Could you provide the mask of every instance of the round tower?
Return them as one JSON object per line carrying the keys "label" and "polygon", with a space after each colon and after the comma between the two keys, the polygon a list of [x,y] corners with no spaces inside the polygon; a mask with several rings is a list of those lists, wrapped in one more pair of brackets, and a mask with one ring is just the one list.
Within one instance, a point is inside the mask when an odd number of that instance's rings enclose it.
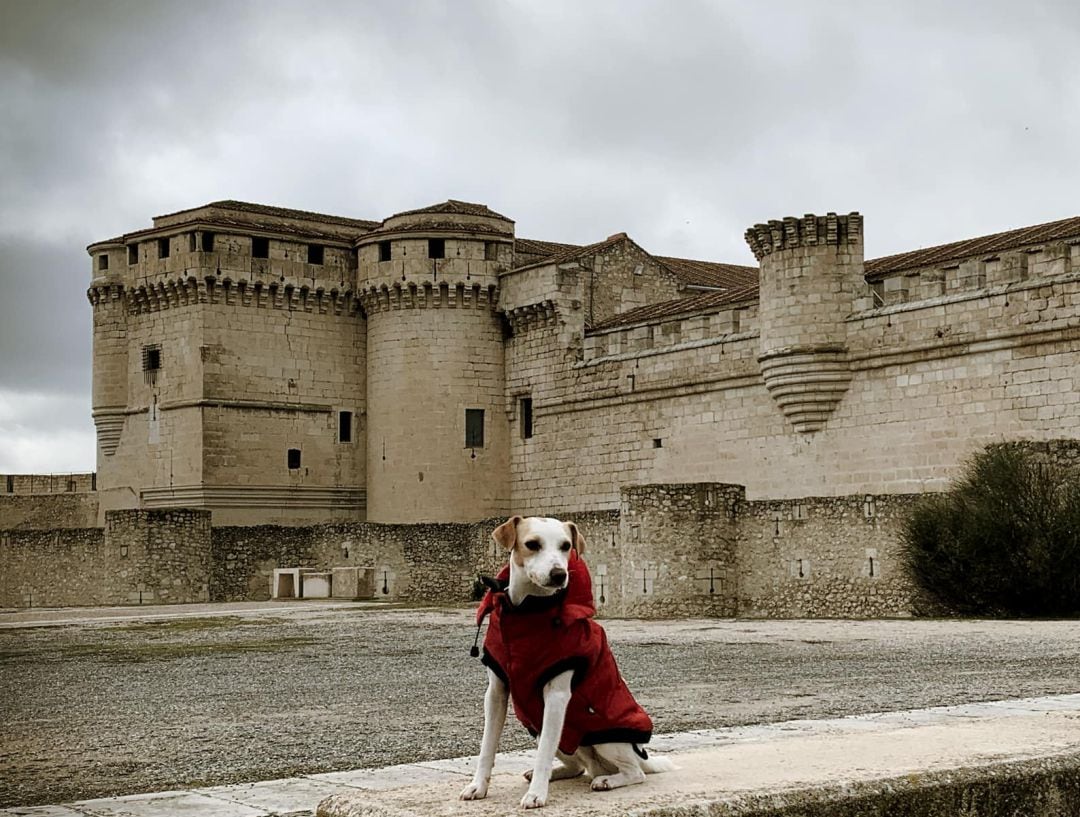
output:
{"label": "round tower", "polygon": [[127,248],[120,242],[106,242],[88,247],[93,266],[91,285],[87,294],[93,310],[92,408],[97,435],[97,471],[99,475],[99,488],[108,487],[109,459],[119,446],[128,400],[128,347],[125,297],[122,273],[128,266]]}
{"label": "round tower", "polygon": [[509,513],[509,432],[504,383],[504,329],[497,311],[498,273],[509,267],[513,250],[513,222],[481,205],[452,201],[395,215],[358,240],[358,284],[367,322],[367,520],[388,523],[471,521]]}
{"label": "round tower", "polygon": [[846,317],[851,313],[854,299],[864,288],[862,216],[857,213],[842,215],[830,213],[823,217],[809,214],[800,219],[792,217],[756,225],[746,231],[746,239],[760,265],[760,296],[759,303],[760,349],[759,363],[767,389],[798,432],[810,432],[820,430],[846,391],[852,375],[848,363]]}

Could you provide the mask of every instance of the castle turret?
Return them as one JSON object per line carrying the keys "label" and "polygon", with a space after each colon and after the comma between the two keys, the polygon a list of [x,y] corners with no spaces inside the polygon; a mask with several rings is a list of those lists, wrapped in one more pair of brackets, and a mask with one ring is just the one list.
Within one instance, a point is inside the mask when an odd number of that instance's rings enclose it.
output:
{"label": "castle turret", "polygon": [[107,459],[114,454],[120,441],[128,400],[128,346],[124,283],[122,273],[127,267],[127,250],[122,241],[107,241],[91,246],[89,250],[92,260],[92,281],[87,294],[93,310],[93,348],[92,407],[97,436],[97,474],[108,473]]}
{"label": "castle turret", "polygon": [[845,215],[830,213],[823,217],[809,214],[800,219],[792,217],[754,226],[746,231],[746,239],[760,264],[760,291],[759,314],[761,341],[759,361],[766,388],[799,433],[820,430],[845,393],[851,378],[846,345],[846,318],[864,281],[862,218],[857,212]]}
{"label": "castle turret", "polygon": [[375,522],[467,521],[505,514],[509,511],[509,436],[504,387],[504,329],[497,311],[498,273],[509,267],[513,251],[513,222],[481,205],[452,201],[395,215],[358,240],[358,283],[367,320],[367,430],[368,520]]}

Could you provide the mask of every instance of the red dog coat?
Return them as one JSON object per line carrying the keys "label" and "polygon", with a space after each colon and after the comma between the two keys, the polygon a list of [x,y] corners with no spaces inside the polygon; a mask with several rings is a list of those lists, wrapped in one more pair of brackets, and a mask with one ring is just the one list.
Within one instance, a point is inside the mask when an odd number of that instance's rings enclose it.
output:
{"label": "red dog coat", "polygon": [[549,680],[567,670],[573,670],[572,693],[558,749],[572,755],[580,746],[612,742],[647,743],[652,735],[652,720],[633,697],[619,673],[602,627],[591,618],[595,614],[590,573],[576,551],[570,551],[568,588],[550,597],[527,597],[519,607],[512,606],[505,588],[509,578],[509,564],[497,576],[501,590],[488,590],[477,613],[478,627],[489,613],[490,620],[484,643],[482,662],[507,683],[517,719],[535,736],[541,731],[544,707],[542,689]]}

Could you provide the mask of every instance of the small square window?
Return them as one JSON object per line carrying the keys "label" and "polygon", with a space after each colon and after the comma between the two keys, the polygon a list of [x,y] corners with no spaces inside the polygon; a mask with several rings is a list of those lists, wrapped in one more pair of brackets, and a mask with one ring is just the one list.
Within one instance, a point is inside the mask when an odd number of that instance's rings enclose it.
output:
{"label": "small square window", "polygon": [[520,401],[521,429],[523,439],[530,439],[533,435],[533,402],[531,397],[523,397]]}
{"label": "small square window", "polygon": [[170,256],[170,242],[168,238],[162,238],[157,241],[158,247],[158,256],[161,260]]}
{"label": "small square window", "polygon": [[491,241],[487,241],[485,244],[485,260],[490,261],[495,261],[498,257],[498,246],[497,242]]}
{"label": "small square window", "polygon": [[654,448],[663,448],[663,442],[662,438],[653,438],[652,443]]}
{"label": "small square window", "polygon": [[379,253],[379,261],[387,261],[391,260],[391,241],[380,241],[378,245]]}
{"label": "small square window", "polygon": [[348,443],[352,441],[352,424],[353,414],[349,411],[340,411],[339,416],[338,441],[344,443]]}
{"label": "small square window", "polygon": [[298,470],[301,466],[301,453],[300,449],[287,449],[287,466],[289,470]]}
{"label": "small square window", "polygon": [[465,409],[465,415],[466,426],[465,429],[465,448],[484,448],[484,409]]}
{"label": "small square window", "polygon": [[148,345],[143,347],[143,371],[155,371],[161,369],[161,347],[158,345]]}
{"label": "small square window", "polygon": [[132,244],[127,246],[128,254],[128,264],[133,265],[137,264],[139,260],[139,244]]}
{"label": "small square window", "polygon": [[102,254],[98,256],[98,270],[103,271],[109,269],[109,256],[106,254]]}
{"label": "small square window", "polygon": [[307,248],[307,263],[315,265],[323,265],[324,261],[324,247],[321,245],[313,244],[309,244]]}
{"label": "small square window", "polygon": [[201,250],[204,252],[211,252],[214,250],[215,242],[215,234],[212,232],[203,232],[201,235]]}
{"label": "small square window", "polygon": [[445,258],[445,239],[439,238],[433,238],[428,240],[428,258],[439,259]]}
{"label": "small square window", "polygon": [[252,257],[257,258],[269,258],[269,239],[264,237],[252,237]]}

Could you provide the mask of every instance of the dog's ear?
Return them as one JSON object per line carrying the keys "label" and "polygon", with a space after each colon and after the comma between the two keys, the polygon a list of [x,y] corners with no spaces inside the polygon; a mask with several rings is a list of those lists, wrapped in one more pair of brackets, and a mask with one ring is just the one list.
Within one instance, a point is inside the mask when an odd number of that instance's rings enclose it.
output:
{"label": "dog's ear", "polygon": [[574,547],[577,551],[579,555],[583,555],[586,543],[584,537],[574,523],[570,522],[566,523],[565,524]]}
{"label": "dog's ear", "polygon": [[508,550],[512,549],[516,541],[516,526],[522,521],[522,517],[518,516],[513,516],[494,530],[492,534],[493,540],[504,549]]}

